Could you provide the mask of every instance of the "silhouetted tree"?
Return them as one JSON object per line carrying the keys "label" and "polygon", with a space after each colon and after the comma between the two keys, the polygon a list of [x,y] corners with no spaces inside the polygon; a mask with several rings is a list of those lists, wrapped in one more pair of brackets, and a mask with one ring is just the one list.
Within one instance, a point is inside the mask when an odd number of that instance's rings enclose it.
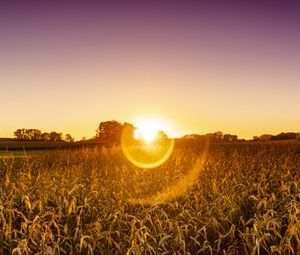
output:
{"label": "silhouetted tree", "polygon": [[190,135],[185,135],[181,138],[185,139],[189,139],[198,140],[204,138],[204,135],[194,134],[188,134]]}
{"label": "silhouetted tree", "polygon": [[[52,132],[51,133],[43,132],[42,134],[41,130],[35,129],[26,129],[22,128],[24,129],[17,129],[14,133],[15,138],[19,140],[23,140],[40,141],[62,141],[62,133]],[[73,139],[70,135],[69,139]]]}
{"label": "silhouetted tree", "polygon": [[223,134],[223,139],[221,140],[228,142],[233,142],[238,140],[238,136],[237,135],[225,134],[224,136]]}
{"label": "silhouetted tree", "polygon": [[264,134],[258,137],[260,138],[257,138],[261,141],[268,141],[272,139],[273,137],[273,135],[269,134]]}
{"label": "silhouetted tree", "polygon": [[25,139],[25,129],[24,128],[22,129],[17,129],[14,133],[15,138],[20,140],[23,139],[21,140]]}
{"label": "silhouetted tree", "polygon": [[67,142],[74,142],[74,138],[69,134],[66,134],[65,137],[64,141],[65,140]]}
{"label": "silhouetted tree", "polygon": [[103,142],[110,144],[119,144],[121,139],[121,135],[123,130],[126,129],[126,135],[128,136],[132,136],[133,138],[135,127],[130,123],[125,122],[123,125],[120,123],[116,121],[113,120],[111,121],[100,122],[98,129],[96,131],[96,139],[98,139],[102,141]]}
{"label": "silhouetted tree", "polygon": [[217,131],[219,132],[205,134],[205,135],[194,134],[186,135],[181,138],[186,139],[194,140],[201,141],[202,141],[208,138],[209,138],[211,142],[223,142],[221,141],[228,142],[233,142],[238,140],[238,136],[237,135],[225,134],[221,133],[223,132]]}
{"label": "silhouetted tree", "polygon": [[47,132],[43,132],[41,135],[41,139],[44,141],[49,141],[50,139],[50,134]]}
{"label": "silhouetted tree", "polygon": [[42,132],[40,130],[36,129],[29,129],[29,140],[41,140],[41,136]]}
{"label": "silhouetted tree", "polygon": [[299,137],[298,133],[290,132],[288,132],[286,133],[283,132],[277,135],[272,137],[272,140],[280,140],[293,139],[297,139]]}
{"label": "silhouetted tree", "polygon": [[133,126],[133,124],[126,122],[122,125],[122,130],[126,129],[127,135],[131,136],[132,137],[134,136],[134,132],[136,128]]}
{"label": "silhouetted tree", "polygon": [[48,140],[53,141],[62,141],[62,133],[58,133],[53,131],[51,133],[50,131],[49,137],[50,139]]}
{"label": "silhouetted tree", "polygon": [[101,140],[107,143],[113,143],[111,144],[119,143],[120,138],[122,130],[122,124],[116,121],[106,121],[100,123],[98,128],[96,137]]}
{"label": "silhouetted tree", "polygon": [[14,135],[16,139],[27,140],[40,140],[42,139],[41,134],[42,134],[40,130],[36,129],[26,129],[22,128],[24,129],[17,129],[14,133]]}
{"label": "silhouetted tree", "polygon": [[221,141],[223,137],[223,133],[220,131],[218,131],[218,132],[206,134],[207,138],[208,136],[210,140],[215,142],[220,141]]}

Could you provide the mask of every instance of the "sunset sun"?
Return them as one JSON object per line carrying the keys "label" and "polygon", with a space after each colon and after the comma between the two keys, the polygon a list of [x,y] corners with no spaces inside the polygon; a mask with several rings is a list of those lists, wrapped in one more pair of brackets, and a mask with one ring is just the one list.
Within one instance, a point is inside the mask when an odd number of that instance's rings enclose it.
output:
{"label": "sunset sun", "polygon": [[144,120],[137,124],[137,127],[134,133],[134,138],[136,139],[140,139],[147,143],[150,143],[154,141],[157,136],[157,134],[159,130],[159,124],[156,120],[150,119],[146,119],[148,120]]}
{"label": "sunset sun", "polygon": [[136,122],[136,128],[134,134],[134,138],[138,140],[142,140],[146,143],[148,144],[151,143],[157,138],[159,131],[166,131],[166,125],[160,121],[156,119],[152,118],[146,118],[148,119],[143,119]]}
{"label": "sunset sun", "polygon": [[121,140],[121,147],[123,152],[128,160],[134,165],[142,169],[149,169],[157,167],[163,164],[171,155],[173,151],[174,143],[174,139],[168,138],[169,130],[169,125],[165,120],[156,118],[148,117],[143,117],[145,118],[140,118],[133,121],[135,129],[134,132],[134,139],[132,139],[132,130],[129,125],[123,129]]}

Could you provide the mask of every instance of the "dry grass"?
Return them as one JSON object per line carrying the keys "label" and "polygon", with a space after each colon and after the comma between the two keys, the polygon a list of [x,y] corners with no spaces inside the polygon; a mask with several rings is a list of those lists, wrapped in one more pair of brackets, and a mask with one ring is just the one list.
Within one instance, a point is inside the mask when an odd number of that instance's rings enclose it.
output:
{"label": "dry grass", "polygon": [[[255,144],[251,145],[212,145],[204,163],[194,166],[201,155],[201,149],[194,147],[189,149],[177,148],[167,163],[159,168],[144,171],[129,165],[119,148],[107,149],[84,149],[76,151],[64,151],[38,157],[6,158],[0,161],[0,254],[165,254],[300,254],[300,189],[299,184],[300,144]],[[184,178],[191,170],[197,167],[201,170],[196,182],[180,196],[172,200],[148,205],[128,203],[130,199],[143,199],[156,195]]]}

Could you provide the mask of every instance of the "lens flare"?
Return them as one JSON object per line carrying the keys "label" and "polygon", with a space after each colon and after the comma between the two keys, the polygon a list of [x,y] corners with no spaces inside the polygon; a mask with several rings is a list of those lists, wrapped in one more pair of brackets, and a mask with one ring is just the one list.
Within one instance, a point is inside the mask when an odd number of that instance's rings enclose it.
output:
{"label": "lens flare", "polygon": [[[198,149],[199,156],[195,162],[190,162],[191,166],[188,171],[183,174],[179,179],[175,176],[174,182],[172,181],[162,187],[156,183],[157,179],[155,178],[151,179],[151,174],[161,170],[162,175],[166,174],[167,178],[170,173],[168,165],[165,167],[154,169],[150,172],[144,172],[142,169],[149,169],[161,166],[164,163],[169,159],[173,151],[175,142],[174,139],[168,139],[164,132],[159,132],[156,126],[152,123],[143,122],[135,131],[132,126],[124,127],[121,137],[121,147],[124,154],[129,161],[134,165],[141,168],[142,173],[144,173],[148,176],[146,182],[141,181],[137,188],[133,188],[127,200],[130,204],[136,204],[149,205],[173,200],[189,190],[197,180],[204,167],[209,146],[209,140],[205,139],[201,144],[201,151]],[[160,187],[156,191],[154,187]],[[189,146],[188,142],[185,146]],[[141,194],[141,190],[144,190]],[[151,187],[150,190],[147,188]]]}
{"label": "lens flare", "polygon": [[[209,145],[208,141],[205,141],[204,147],[196,162],[194,162],[193,166],[185,175],[172,185],[168,186],[152,195],[144,197],[133,197],[128,199],[128,203],[135,204],[150,205],[170,201],[175,199],[181,195],[189,190],[195,183],[199,177],[201,172],[202,172],[208,151]],[[155,183],[152,184],[155,186]]]}
{"label": "lens flare", "polygon": [[137,130],[132,133],[132,129],[124,127],[121,137],[121,147],[123,152],[129,161],[137,167],[145,169],[149,169],[157,167],[163,164],[171,155],[173,151],[174,145],[174,139],[170,139],[165,137],[158,137],[158,130],[153,123],[144,122],[145,124],[138,127]]}

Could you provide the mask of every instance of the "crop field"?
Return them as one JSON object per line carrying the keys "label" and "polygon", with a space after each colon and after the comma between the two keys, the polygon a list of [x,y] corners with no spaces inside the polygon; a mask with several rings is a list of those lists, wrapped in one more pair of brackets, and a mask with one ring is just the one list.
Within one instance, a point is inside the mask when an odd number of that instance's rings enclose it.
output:
{"label": "crop field", "polygon": [[10,158],[10,159],[14,158],[15,159],[17,158],[37,156],[45,155],[46,154],[57,153],[57,150],[50,150],[44,149],[42,150],[15,150],[11,151],[7,150],[3,151],[0,150],[0,160],[6,158]]}
{"label": "crop field", "polygon": [[63,147],[68,145],[68,143],[64,142],[54,142],[34,141],[19,141],[11,139],[10,141],[4,140],[0,140],[0,150],[4,151],[7,150],[19,150],[21,151],[25,149],[31,149],[35,150],[42,149],[49,149],[54,148],[52,149]]}
{"label": "crop field", "polygon": [[133,166],[125,157],[119,147],[105,148],[86,148],[42,153],[37,156],[28,154],[24,157],[16,157],[12,155],[0,158],[0,254],[168,254],[300,254],[300,143],[229,143],[210,145],[208,149],[202,144],[176,146],[169,160],[159,167],[145,170]]}

